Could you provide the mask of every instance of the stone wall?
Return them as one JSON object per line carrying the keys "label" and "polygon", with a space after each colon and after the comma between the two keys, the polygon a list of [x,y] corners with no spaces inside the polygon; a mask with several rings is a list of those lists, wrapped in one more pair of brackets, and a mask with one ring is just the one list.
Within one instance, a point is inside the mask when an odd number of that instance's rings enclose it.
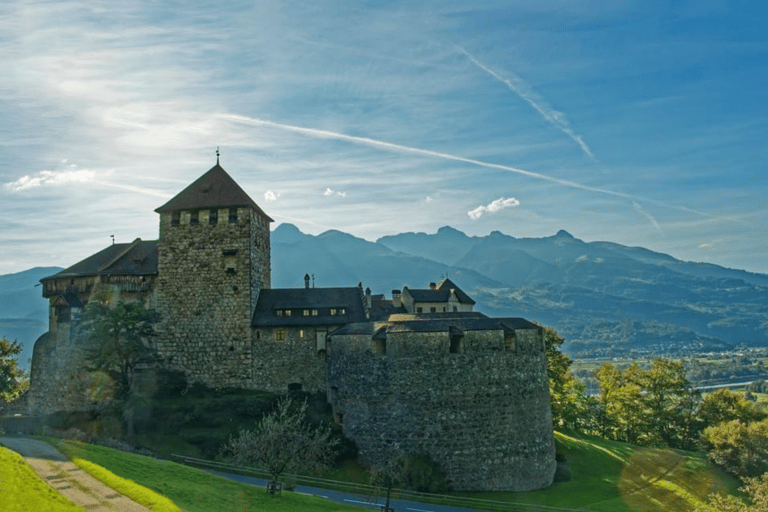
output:
{"label": "stone wall", "polygon": [[444,467],[454,488],[463,490],[520,491],[542,488],[552,484],[555,467],[554,446],[545,359],[541,330],[517,330],[514,350],[507,350],[503,331],[481,331],[466,337],[462,353],[448,353],[449,336],[436,333],[387,333],[387,355],[374,355],[371,336],[333,336],[327,374],[328,396],[345,434],[357,443],[362,457],[370,462],[380,460],[389,445],[396,444],[407,453],[426,452]]}
{"label": "stone wall", "polygon": [[[172,225],[173,213],[162,213],[160,220],[157,303],[161,318],[158,334],[158,351],[167,361],[168,366],[185,372],[190,381],[200,381],[210,386],[247,387],[252,380],[251,314],[261,288],[269,285],[269,221],[248,208],[237,208],[237,222],[229,223],[229,209],[218,209],[216,224],[209,224],[210,210],[181,211],[178,225]],[[197,222],[192,222],[196,214]]]}

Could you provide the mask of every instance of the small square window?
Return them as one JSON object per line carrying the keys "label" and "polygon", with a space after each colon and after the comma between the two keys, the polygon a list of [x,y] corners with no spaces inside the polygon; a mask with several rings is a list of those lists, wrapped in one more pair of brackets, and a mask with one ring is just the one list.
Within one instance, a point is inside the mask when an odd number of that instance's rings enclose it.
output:
{"label": "small square window", "polygon": [[292,311],[290,309],[286,309],[285,311],[284,309],[285,315],[286,317],[290,317],[292,315]]}
{"label": "small square window", "polygon": [[217,225],[218,221],[218,211],[216,210],[210,210],[209,215],[209,225]]}
{"label": "small square window", "polygon": [[318,310],[316,309],[312,309],[311,313],[313,317],[314,316],[318,316]]}
{"label": "small square window", "polygon": [[417,307],[416,310],[417,313],[421,313],[423,312],[423,308],[421,307]]}
{"label": "small square window", "polygon": [[237,208],[230,208],[229,211],[229,223],[232,224],[236,224],[238,220],[238,217]]}
{"label": "small square window", "polygon": [[283,316],[283,310],[279,309],[280,310],[276,310],[276,316],[281,317]]}
{"label": "small square window", "polygon": [[191,211],[190,221],[190,225],[195,226],[199,225],[199,212],[195,211],[193,211],[192,213]]}
{"label": "small square window", "polygon": [[303,316],[309,316],[310,312],[309,310],[305,309],[303,311]]}
{"label": "small square window", "polygon": [[178,211],[174,211],[173,213],[172,211],[171,221],[171,225],[172,227],[176,227],[180,225],[180,212]]}
{"label": "small square window", "polygon": [[331,316],[335,316],[337,314],[337,310],[333,308],[331,309],[330,310],[330,314]]}
{"label": "small square window", "polygon": [[275,331],[275,340],[278,341],[285,341],[285,331],[281,329]]}
{"label": "small square window", "polygon": [[346,309],[344,308],[340,308],[339,311],[339,315],[345,315],[346,313]]}
{"label": "small square window", "polygon": [[436,307],[431,307],[430,310],[430,312],[435,313],[436,311]]}

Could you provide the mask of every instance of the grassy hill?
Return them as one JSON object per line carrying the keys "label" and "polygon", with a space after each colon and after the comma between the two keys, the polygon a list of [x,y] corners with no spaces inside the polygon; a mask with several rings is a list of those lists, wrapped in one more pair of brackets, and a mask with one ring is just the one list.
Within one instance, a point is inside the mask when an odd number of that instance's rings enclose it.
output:
{"label": "grassy hill", "polygon": [[[482,505],[486,509],[507,510],[511,504],[525,504],[559,508],[591,510],[603,512],[692,511],[706,502],[707,496],[714,492],[734,492],[738,486],[737,481],[707,463],[703,455],[692,452],[642,447],[569,432],[556,432],[557,451],[566,457],[572,478],[540,491],[520,493],[452,493],[452,495],[506,503]],[[258,510],[266,496],[258,490],[211,476],[198,470],[90,444],[53,440],[68,456],[86,459],[106,468],[121,477],[130,479],[172,499],[177,505],[189,510]],[[293,501],[304,498],[288,492],[280,502],[286,504],[285,510],[353,510],[340,504],[325,508],[325,501],[317,505]],[[350,480],[361,480],[361,474],[347,474]],[[270,509],[280,510],[274,501],[270,501]],[[254,508],[246,508],[246,503],[254,504]]]}

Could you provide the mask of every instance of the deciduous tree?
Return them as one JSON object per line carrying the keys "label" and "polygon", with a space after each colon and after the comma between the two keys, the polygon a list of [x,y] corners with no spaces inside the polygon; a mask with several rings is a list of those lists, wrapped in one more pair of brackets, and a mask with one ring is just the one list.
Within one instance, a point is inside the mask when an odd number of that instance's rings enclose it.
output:
{"label": "deciduous tree", "polygon": [[327,467],[334,457],[334,449],[339,440],[332,439],[330,426],[311,427],[306,421],[307,401],[298,404],[288,398],[283,398],[278,403],[276,408],[272,413],[265,415],[253,430],[241,430],[238,436],[230,438],[224,449],[237,464],[260,467],[269,471],[271,484],[276,484],[282,474],[288,471],[298,471],[317,472]]}

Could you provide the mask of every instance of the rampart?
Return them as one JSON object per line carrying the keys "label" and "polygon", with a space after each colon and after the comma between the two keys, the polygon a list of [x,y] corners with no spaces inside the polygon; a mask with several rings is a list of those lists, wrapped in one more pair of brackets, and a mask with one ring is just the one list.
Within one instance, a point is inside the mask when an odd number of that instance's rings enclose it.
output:
{"label": "rampart", "polygon": [[513,343],[499,330],[472,333],[466,336],[461,350],[451,352],[450,338],[442,333],[387,333],[386,356],[370,336],[360,335],[333,336],[327,378],[329,401],[342,424],[344,434],[356,442],[362,458],[372,463],[379,461],[393,444],[406,453],[427,453],[444,467],[454,488],[465,490],[522,491],[546,487],[552,483],[555,469],[554,446],[545,359],[541,329],[516,330]]}

